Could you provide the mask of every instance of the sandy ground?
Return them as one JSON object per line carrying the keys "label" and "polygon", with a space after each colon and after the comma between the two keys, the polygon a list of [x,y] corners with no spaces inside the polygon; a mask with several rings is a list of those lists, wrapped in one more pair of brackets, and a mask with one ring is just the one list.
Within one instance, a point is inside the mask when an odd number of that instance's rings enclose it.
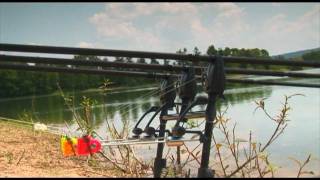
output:
{"label": "sandy ground", "polygon": [[[86,157],[64,157],[60,149],[60,136],[42,132],[34,132],[30,127],[22,126],[17,124],[0,121],[0,177],[119,177],[119,172],[110,166],[104,164],[104,168],[95,164],[89,166],[86,160]],[[95,162],[99,164],[99,161]]]}
{"label": "sandy ground", "polygon": [[[4,121],[0,121],[0,177],[131,177],[127,174],[125,175],[114,168],[112,164],[105,161],[101,162],[102,159],[95,161],[95,163],[87,164],[87,158],[83,156],[79,157],[64,157],[60,149],[60,136],[42,132],[34,132],[31,127],[21,125]],[[275,173],[275,177],[296,177],[297,171],[290,169],[283,168]],[[144,157],[149,155],[153,157],[155,147],[153,148],[149,148],[149,151],[144,151],[145,155]],[[196,171],[199,165],[195,161],[190,164],[190,168]],[[320,177],[320,173],[317,169],[314,175],[304,175],[301,177]],[[215,164],[214,169],[219,170],[220,166],[219,164]],[[141,151],[143,148],[136,147]],[[182,159],[185,155],[187,154],[182,154]]]}

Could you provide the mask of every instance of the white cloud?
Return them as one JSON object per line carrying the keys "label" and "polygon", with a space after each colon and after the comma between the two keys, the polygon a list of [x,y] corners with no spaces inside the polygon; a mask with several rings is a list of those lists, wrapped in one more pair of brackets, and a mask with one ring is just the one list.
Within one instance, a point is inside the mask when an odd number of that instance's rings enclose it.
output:
{"label": "white cloud", "polygon": [[[319,40],[319,12],[319,6],[315,6],[312,10],[293,20],[290,20],[285,13],[276,14],[268,18],[259,20],[262,23],[258,25],[256,20],[249,22],[248,15],[253,15],[247,9],[235,3],[107,3],[104,11],[95,14],[88,19],[95,27],[100,37],[106,41],[118,43],[117,47],[131,49],[163,51],[175,52],[178,48],[187,47],[189,51],[196,45],[204,53],[209,45],[213,43],[216,47],[261,48],[266,48],[272,55],[281,52],[287,52],[293,50],[307,48],[310,41],[315,41]],[[278,3],[271,5],[278,6]],[[82,44],[89,46],[88,44]]]}
{"label": "white cloud", "polygon": [[42,45],[42,44],[31,42],[32,43],[27,43],[27,45]]}
{"label": "white cloud", "polygon": [[301,16],[295,19],[291,20],[283,13],[275,15],[266,20],[262,27],[257,30],[261,31],[257,34],[256,42],[260,42],[265,48],[269,50],[274,54],[280,54],[285,52],[289,52],[298,50],[319,47],[320,39],[319,35],[320,31],[320,6],[318,5],[313,8],[305,13]]}
{"label": "white cloud", "polygon": [[239,7],[239,6],[234,3],[220,3],[216,4],[216,7],[220,12],[218,16],[222,17],[233,18],[237,18],[243,15],[244,13],[243,9]]}
{"label": "white cloud", "polygon": [[94,48],[94,45],[90,43],[86,42],[80,42],[80,44],[79,42],[77,46],[81,48]]}
{"label": "white cloud", "polygon": [[151,30],[149,32],[142,28],[137,27],[132,21],[134,19],[152,13],[157,10],[154,5],[146,11],[143,11],[145,4],[133,3],[135,4],[115,3],[117,4],[109,3],[106,6],[106,10],[102,12],[96,14],[89,18],[90,22],[94,24],[96,28],[98,33],[103,37],[108,39],[121,40],[125,40],[129,44],[136,48],[144,48],[146,47],[141,45],[145,44],[147,48],[148,47],[160,46],[160,40]]}
{"label": "white cloud", "polygon": [[207,11],[212,12],[211,17],[211,22],[206,25],[207,30],[207,34],[203,38],[207,37],[210,38],[210,41],[207,40],[208,44],[206,46],[213,43],[217,47],[245,47],[244,39],[243,37],[248,34],[252,27],[250,25],[247,21],[246,17],[247,13],[246,13],[245,9],[234,3],[213,3],[203,8],[203,11]]}
{"label": "white cloud", "polygon": [[271,6],[278,7],[282,6],[282,4],[278,2],[276,3],[271,3]]}

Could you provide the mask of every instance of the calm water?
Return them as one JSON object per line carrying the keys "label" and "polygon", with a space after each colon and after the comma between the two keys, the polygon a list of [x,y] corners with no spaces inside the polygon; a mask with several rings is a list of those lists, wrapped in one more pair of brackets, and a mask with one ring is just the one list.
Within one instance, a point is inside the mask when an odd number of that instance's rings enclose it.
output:
{"label": "calm water", "polygon": [[[250,131],[252,131],[254,139],[259,142],[265,143],[266,139],[270,136],[275,127],[275,123],[268,119],[261,110],[253,111],[256,107],[254,101],[262,98],[266,98],[265,103],[266,108],[271,115],[277,115],[281,107],[281,103],[284,102],[284,95],[290,95],[299,93],[305,96],[296,96],[289,100],[290,107],[289,116],[290,121],[285,133],[281,135],[273,145],[269,147],[268,152],[272,152],[271,159],[275,163],[283,167],[292,168],[296,173],[297,167],[288,157],[294,157],[298,159],[303,160],[311,153],[315,160],[308,166],[319,174],[320,164],[320,90],[313,88],[306,88],[275,86],[257,86],[232,89],[226,90],[226,101],[222,102],[220,107],[222,110],[228,107],[226,116],[232,119],[231,125],[237,121],[237,129],[236,133],[238,137],[247,139]],[[96,126],[97,132],[103,137],[107,137],[106,126],[106,120],[114,122],[117,128],[121,128],[123,120],[129,120],[130,128],[150,106],[159,104],[159,100],[156,94],[150,96],[146,96],[157,89],[153,87],[140,89],[126,89],[118,91],[111,91],[106,94],[99,92],[69,92],[68,94],[75,97],[75,106],[78,111],[82,111],[79,105],[82,95],[96,100],[98,104],[93,107],[93,120]],[[18,98],[0,99],[0,117],[19,118],[25,113],[32,113],[38,121],[63,128],[66,133],[65,122],[72,124],[73,115],[64,104],[63,98],[59,95],[50,95],[48,96],[35,96]],[[68,130],[73,131],[77,128],[74,124]],[[202,106],[195,108],[195,110],[200,110],[206,108]],[[149,155],[154,156],[154,150]],[[156,117],[154,125],[158,122]],[[172,123],[167,126],[172,126]]]}

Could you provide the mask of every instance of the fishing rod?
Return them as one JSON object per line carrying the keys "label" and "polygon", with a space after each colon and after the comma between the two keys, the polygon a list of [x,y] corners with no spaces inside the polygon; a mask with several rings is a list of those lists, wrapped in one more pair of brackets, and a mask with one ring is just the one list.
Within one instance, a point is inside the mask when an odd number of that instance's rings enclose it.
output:
{"label": "fishing rod", "polygon": [[[180,76],[177,74],[162,73],[150,72],[128,71],[108,70],[89,69],[81,68],[54,67],[48,66],[35,66],[24,64],[18,64],[0,63],[0,69],[8,69],[17,70],[34,71],[49,72],[68,73],[83,74],[102,75],[110,75],[130,77],[134,77],[155,78],[161,78],[169,76],[167,75],[171,75],[176,78]],[[320,88],[320,85],[318,84],[299,83],[285,82],[260,80],[240,79],[231,78],[227,78],[227,82],[232,83],[256,84],[269,85],[273,85],[292,86],[301,87]],[[196,79],[200,79],[203,77],[199,76],[195,76],[198,78]]]}
{"label": "fishing rod", "polygon": [[[157,132],[158,133],[157,137],[161,140],[152,140],[140,142],[134,141],[128,142],[126,139],[121,142],[117,141],[112,141],[107,143],[105,142],[101,144],[96,140],[89,136],[88,137],[74,138],[62,137],[61,140],[63,154],[66,156],[71,155],[87,155],[93,152],[97,152],[101,146],[123,145],[127,145],[132,144],[130,145],[141,144],[152,144],[157,143],[158,145],[157,150],[157,154],[155,162],[155,177],[160,176],[160,172],[165,166],[165,159],[162,158],[164,144],[167,144],[169,146],[176,146],[186,141],[196,141],[194,140],[173,140],[165,138],[165,133],[169,131],[165,129],[166,122],[162,120],[162,116],[167,115],[168,110],[174,106],[174,101],[176,92],[172,90],[174,90],[174,78],[178,78],[177,74],[176,76],[161,74],[161,76],[156,76],[155,73],[153,77],[162,77],[160,88],[161,92],[160,93],[160,99],[162,104],[161,108],[156,111],[160,113],[160,128]],[[180,83],[180,87],[181,87],[190,82],[186,81],[187,82]],[[85,146],[85,141],[87,141],[89,145]],[[91,145],[94,145],[93,149],[91,149]],[[146,129],[150,129],[153,127],[148,127]],[[77,148],[72,145],[76,144]],[[90,146],[89,151],[87,147],[87,146]],[[112,72],[113,75],[116,72],[112,71]],[[192,80],[194,81],[197,79],[193,78]],[[148,132],[151,134],[156,132]],[[139,77],[142,74],[138,74]],[[88,150],[82,150],[86,148]],[[69,150],[72,149],[72,151]]]}
{"label": "fishing rod", "polygon": [[38,131],[48,132],[52,134],[58,135],[62,135],[62,133],[58,131],[61,130],[57,127],[56,126],[46,125],[42,123],[38,122],[28,122],[20,120],[9,118],[4,117],[0,117],[0,120],[3,120],[7,122],[12,122],[25,125],[32,126],[33,130]]}
{"label": "fishing rod", "polygon": [[131,139],[125,140],[127,139],[115,140],[104,140],[100,141],[102,146],[112,146],[129,145],[133,145],[150,144],[154,144],[165,143],[169,146],[172,146],[183,145],[184,142],[193,142],[201,140],[199,138],[189,139],[179,138],[181,139],[175,139],[169,136],[166,137],[149,139]]}
{"label": "fishing rod", "polygon": [[[204,61],[209,63],[206,68],[206,72],[202,72],[201,76],[196,75],[194,67],[186,68],[182,69],[181,74],[150,72],[106,70],[75,68],[43,66],[32,66],[24,64],[16,64],[0,63],[0,68],[5,69],[11,69],[52,72],[83,73],[105,75],[126,76],[152,78],[160,78],[160,106],[149,110],[155,113],[149,121],[144,130],[139,131],[138,135],[134,136],[137,139],[129,139],[105,141],[102,144],[106,146],[119,145],[128,145],[153,143],[157,143],[157,151],[154,163],[154,177],[160,177],[162,169],[166,167],[166,160],[163,156],[164,145],[168,142],[172,143],[171,145],[179,147],[187,140],[182,137],[187,133],[196,133],[201,137],[196,140],[203,144],[201,159],[201,164],[198,170],[198,177],[214,177],[214,171],[208,168],[210,153],[212,132],[216,113],[216,103],[219,98],[223,96],[226,82],[238,82],[251,83],[256,82],[249,80],[227,79],[224,63],[242,63],[246,62],[250,63],[267,64],[272,61],[271,65],[287,65],[296,66],[319,67],[319,63],[311,62],[299,62],[289,61],[283,62],[271,60],[233,57],[211,56],[203,56],[187,55],[164,53],[144,52],[79,48],[71,48],[40,46],[16,45],[0,44],[0,50],[11,51],[34,52],[61,54],[100,55],[102,56],[129,57],[172,59],[190,61]],[[205,127],[204,132],[200,131],[188,131],[179,123],[188,121],[191,108],[201,104],[207,105],[204,112],[199,113],[205,120]],[[98,141],[89,136],[85,136],[77,139],[77,153],[85,155],[91,154],[98,151],[101,145]],[[170,115],[168,111],[178,105],[181,106],[180,112],[177,112],[177,116],[173,115],[177,121],[174,127],[170,130],[166,128],[166,124]],[[200,79],[208,97],[195,97],[196,94],[195,81]],[[178,93],[179,97],[183,102],[179,104],[175,103],[176,93],[174,90],[174,81],[176,78],[180,83]],[[159,112],[159,129],[157,130],[149,125],[153,120]],[[67,137],[61,140],[62,144],[67,145],[75,139],[69,140]],[[139,132],[145,132],[150,139],[141,139]],[[65,147],[70,147],[68,153],[75,154],[73,146],[62,146]],[[296,84],[287,82],[278,82],[281,83],[287,83],[292,86]],[[264,81],[258,81],[260,84]],[[277,82],[268,82],[272,84]],[[317,86],[311,84],[308,86]],[[117,67],[121,66],[117,63]],[[146,65],[142,68],[146,69]],[[91,145],[95,146],[91,149]],[[68,152],[67,148],[64,152]]]}
{"label": "fishing rod", "polygon": [[[110,68],[119,68],[117,67],[124,68],[137,69],[160,70],[172,72],[179,72],[183,70],[185,66],[163,65],[154,64],[132,63],[114,62],[97,60],[73,59],[60,58],[38,57],[22,56],[4,55],[0,55],[0,62],[11,62],[34,63],[46,64],[69,65],[93,66],[99,66],[105,68],[105,67]],[[225,68],[226,74],[237,74],[254,75],[277,76],[299,77],[302,78],[320,78],[320,74],[309,73],[295,72],[285,72],[281,71],[261,70],[250,69],[232,68]],[[204,67],[194,66],[195,72],[199,75]]]}
{"label": "fishing rod", "polygon": [[[12,44],[0,43],[0,51],[30,52],[31,53],[41,53],[64,54],[90,55],[99,56],[110,56],[119,57],[142,58],[147,58],[162,59],[175,60],[196,62],[200,61],[204,62],[208,62],[215,61],[219,56],[196,55],[190,54],[163,53],[157,52],[133,51],[106,49],[82,48],[68,47],[46,46],[34,45],[30,45]],[[274,65],[295,66],[320,67],[320,62],[314,61],[281,60],[262,58],[235,57],[230,56],[222,56],[224,63],[242,63],[257,64]]]}
{"label": "fishing rod", "polygon": [[[201,160],[201,165],[198,171],[198,177],[213,177],[214,175],[208,167],[212,133],[214,117],[216,112],[215,108],[216,98],[222,94],[224,90],[225,78],[222,60],[220,59],[214,62],[210,63],[206,73],[202,80],[205,81],[205,89],[208,94],[207,108],[203,115],[206,121],[204,133],[197,131],[199,132],[184,131],[184,133],[196,133],[201,136],[197,140],[203,143],[203,148]],[[153,136],[148,135],[147,137],[153,137],[164,138],[166,132],[171,138],[171,142],[173,146],[180,146],[185,142],[180,140],[184,134],[179,137],[173,136],[175,133],[175,129],[173,129],[170,134],[170,130],[166,130],[167,119],[164,117],[168,116],[168,110],[176,105],[174,102],[177,94],[172,93],[164,95],[160,93],[161,108],[157,109],[155,113],[161,112],[159,117],[160,123],[160,128],[157,135],[155,129],[151,127],[152,131],[145,133],[155,135]],[[191,110],[186,108],[195,97],[196,91],[196,79],[192,66],[184,70],[179,80],[181,84],[178,91],[179,97],[182,101],[181,105],[180,114],[187,115],[186,111]],[[147,142],[136,140],[125,140],[121,144],[157,143],[157,152],[154,164],[154,177],[157,178],[161,176],[162,169],[166,167],[166,159],[162,157],[163,155],[164,144],[166,141],[162,141],[152,140]],[[161,90],[167,92],[170,88],[171,90],[172,78],[173,77],[169,76],[161,81]],[[155,116],[153,116],[146,126],[148,126]],[[119,140],[111,143],[119,144]],[[187,82],[190,82],[186,85],[181,85]],[[138,135],[133,137],[139,137]]]}

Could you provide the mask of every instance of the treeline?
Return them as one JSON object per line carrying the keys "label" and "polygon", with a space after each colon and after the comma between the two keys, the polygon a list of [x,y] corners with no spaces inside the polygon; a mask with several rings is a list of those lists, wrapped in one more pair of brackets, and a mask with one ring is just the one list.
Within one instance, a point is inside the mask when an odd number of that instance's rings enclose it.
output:
{"label": "treeline", "polygon": [[305,61],[313,61],[320,60],[320,50],[316,50],[318,51],[314,51],[304,54],[302,57],[302,59]]}
{"label": "treeline", "polygon": [[[31,95],[49,94],[58,90],[58,83],[62,89],[66,91],[79,90],[83,90],[91,88],[97,88],[103,85],[104,82],[108,79],[117,86],[130,86],[154,83],[152,79],[111,76],[91,75],[83,74],[53,73],[24,71],[6,70],[0,70],[0,82],[1,86],[0,91],[0,98],[9,97]],[[204,54],[211,55],[233,56],[248,57],[253,57],[270,58],[268,51],[264,49],[252,48],[254,49],[236,48],[220,48],[216,49],[214,45],[210,45]],[[76,55],[73,59],[76,60],[80,59],[91,60],[112,61],[128,63],[166,64],[177,65],[184,65],[186,62],[168,60],[146,59],[142,58],[134,59],[125,57],[117,57],[114,59],[107,59],[111,57],[83,56]],[[227,67],[254,68],[260,68],[269,69],[269,66],[261,65],[233,64],[235,65],[227,65]],[[192,54],[199,55],[203,54],[196,46],[190,53],[186,48],[179,49],[176,53],[185,54]],[[97,67],[101,69],[114,69],[112,68],[99,67]],[[194,64],[204,65],[203,64],[196,62],[190,62]],[[133,72],[136,69],[125,69]],[[49,66],[63,66],[61,65],[46,65]],[[85,67],[88,68],[98,68],[96,67]],[[82,66],[73,66],[77,68]],[[39,64],[35,64],[36,67]],[[119,67],[117,70],[121,70]]]}
{"label": "treeline", "polygon": [[[264,58],[271,59],[267,50],[263,49],[254,48],[250,49],[240,48],[228,48],[230,47],[220,48],[216,49],[214,45],[210,45],[207,49],[206,53],[204,54],[209,55],[215,55],[228,56],[247,57],[251,57]],[[267,65],[258,65],[254,64],[250,65],[246,64],[226,64],[226,67],[248,68],[263,69],[269,69],[271,68]],[[180,49],[175,53],[182,54],[189,54],[186,48],[182,48],[184,49]],[[195,47],[192,52],[192,54],[198,55],[202,54],[197,47]],[[175,64],[180,65],[184,64],[184,62],[178,62]],[[197,64],[204,65],[205,63],[192,62]]]}
{"label": "treeline", "polygon": [[28,95],[32,95],[49,94],[54,92],[58,90],[58,84],[64,91],[83,90],[91,88],[96,88],[103,87],[104,82],[108,79],[112,81],[117,86],[131,86],[139,84],[139,85],[143,84],[152,83],[152,81],[141,78],[119,77],[106,76],[96,75],[76,74],[62,73],[55,73],[49,72],[47,73],[41,72],[21,71],[9,70],[0,70],[0,82],[1,86],[0,91],[0,98],[23,96]]}
{"label": "treeline", "polygon": [[[90,88],[96,88],[103,87],[103,86],[107,79],[114,83],[115,86],[129,86],[154,83],[151,80],[143,78],[137,78],[125,77],[111,76],[93,75],[81,74],[61,73],[45,72],[6,70],[0,70],[0,98],[13,97],[23,96],[30,95],[34,95],[49,94],[54,92],[58,90],[58,85],[65,91],[71,91],[76,90],[76,91],[89,89]],[[106,59],[101,59],[97,57],[93,56],[78,56],[78,55],[73,58],[75,60],[79,59],[92,60],[108,60]],[[35,66],[50,66],[63,67],[63,65],[45,65],[35,64]],[[97,68],[95,67],[82,67],[84,68]],[[73,66],[74,67],[80,67],[82,66]],[[71,68],[72,66],[68,66]]]}

